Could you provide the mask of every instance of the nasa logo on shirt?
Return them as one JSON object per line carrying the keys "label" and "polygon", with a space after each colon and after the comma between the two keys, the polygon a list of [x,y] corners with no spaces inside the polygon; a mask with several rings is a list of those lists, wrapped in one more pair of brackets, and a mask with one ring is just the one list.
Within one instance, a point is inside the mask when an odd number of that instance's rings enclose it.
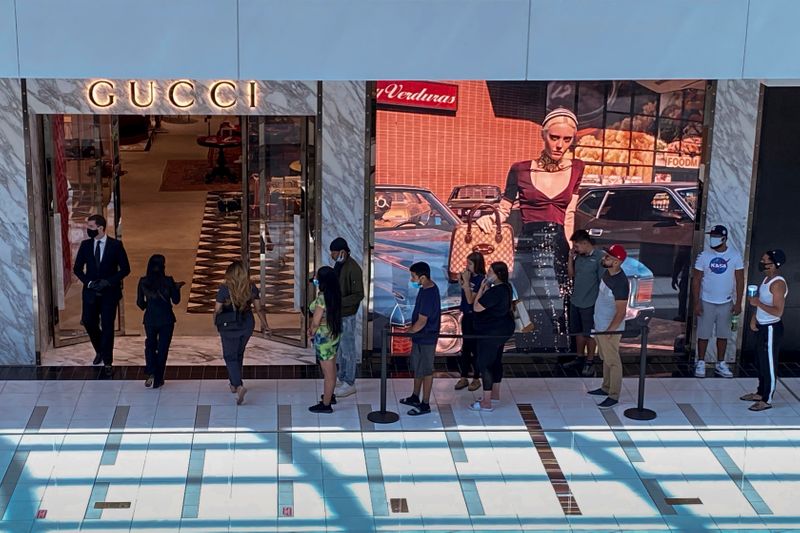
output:
{"label": "nasa logo on shirt", "polygon": [[720,257],[716,257],[711,260],[709,264],[709,268],[712,273],[718,274],[722,274],[726,272],[728,267],[728,261]]}

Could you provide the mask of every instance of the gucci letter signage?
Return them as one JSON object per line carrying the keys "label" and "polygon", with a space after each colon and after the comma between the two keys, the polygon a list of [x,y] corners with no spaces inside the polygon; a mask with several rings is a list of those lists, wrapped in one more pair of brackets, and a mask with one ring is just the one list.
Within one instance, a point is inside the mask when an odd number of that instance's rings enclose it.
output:
{"label": "gucci letter signage", "polygon": [[[231,108],[237,105],[241,99],[243,104],[250,108],[257,107],[257,85],[255,81],[244,82],[241,89],[237,82],[224,80],[213,82],[207,86],[198,87],[198,83],[188,80],[179,80],[167,83],[158,83],[154,81],[131,81],[124,83],[107,80],[97,80],[89,83],[87,87],[87,99],[91,106],[98,109],[110,108],[124,98],[131,106],[144,110],[152,106],[157,101],[162,99],[177,110],[190,110],[200,100],[208,104],[208,106],[222,110]],[[242,88],[244,93],[240,94]]]}

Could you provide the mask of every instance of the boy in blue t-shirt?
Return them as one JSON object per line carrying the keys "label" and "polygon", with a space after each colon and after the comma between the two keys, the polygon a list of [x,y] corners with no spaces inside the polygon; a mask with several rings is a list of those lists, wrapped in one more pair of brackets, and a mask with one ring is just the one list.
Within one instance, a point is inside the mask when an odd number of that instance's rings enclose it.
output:
{"label": "boy in blue t-shirt", "polygon": [[[410,268],[412,286],[418,289],[415,305],[412,315],[412,324],[408,332],[412,334],[412,348],[409,360],[409,367],[414,377],[414,389],[412,395],[399,401],[403,404],[413,406],[407,413],[414,416],[430,413],[430,397],[433,379],[433,364],[440,326],[441,306],[440,293],[438,287],[430,278],[430,268],[428,264],[423,262],[416,262]],[[420,391],[423,395],[420,400]]]}

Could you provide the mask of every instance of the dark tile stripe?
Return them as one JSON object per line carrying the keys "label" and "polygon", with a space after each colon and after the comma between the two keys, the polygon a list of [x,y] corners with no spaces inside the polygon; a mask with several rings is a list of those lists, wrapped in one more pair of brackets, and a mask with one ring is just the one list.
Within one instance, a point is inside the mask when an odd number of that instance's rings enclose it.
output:
{"label": "dark tile stripe", "polygon": [[461,437],[457,429],[457,425],[451,404],[439,404],[438,409],[442,423],[445,429],[445,434],[452,457],[454,462],[459,463],[467,463],[468,460]]}
{"label": "dark tile stripe", "polygon": [[370,432],[375,430],[375,426],[373,422],[372,422],[366,417],[372,410],[372,406],[369,404],[358,404],[357,406],[358,410],[361,430],[363,432]]}
{"label": "dark tile stripe", "polygon": [[44,419],[48,410],[48,406],[36,406],[30,416],[24,432],[38,432],[41,428]]}
{"label": "dark tile stripe", "polygon": [[100,465],[115,465],[121,445],[122,433],[125,427],[130,408],[129,406],[117,406],[111,424],[111,431],[107,436],[101,457]]}
{"label": "dark tile stripe", "polygon": [[291,432],[292,424],[292,412],[291,405],[280,404],[278,407],[278,462],[280,464],[292,464],[293,460],[293,436]]}
{"label": "dark tile stripe", "polygon": [[29,455],[29,451],[24,451],[16,450],[0,484],[0,520],[2,519],[8,507],[11,498],[15,490],[21,475],[24,470],[27,459]]}
{"label": "dark tile stripe", "polygon": [[470,516],[485,516],[485,511],[481,501],[475,480],[469,479],[460,479],[461,488],[467,509]]}
{"label": "dark tile stripe", "polygon": [[211,406],[209,405],[197,405],[196,409],[195,426],[195,430],[208,430],[210,422]]}
{"label": "dark tile stripe", "polygon": [[676,515],[677,513],[675,509],[668,503],[664,493],[657,480],[652,478],[642,478],[641,480],[651,499],[658,509],[661,515]]}
{"label": "dark tile stripe", "polygon": [[772,511],[750,482],[746,479],[744,474],[727,452],[722,446],[710,446],[709,448],[730,478],[741,491],[756,513],[760,515],[773,515]]}
{"label": "dark tile stripe", "polygon": [[92,488],[92,490],[85,513],[84,519],[101,519],[103,509],[95,506],[96,503],[104,501],[107,495],[110,486],[110,482],[95,482]]}
{"label": "dark tile stripe", "polygon": [[631,463],[638,462],[644,462],[644,460],[630,435],[627,431],[615,428],[620,428],[624,427],[616,412],[610,409],[601,411],[604,418],[613,431],[614,436]]}
{"label": "dark tile stripe", "polygon": [[287,518],[290,516],[284,515],[283,508],[291,508],[292,510],[291,516],[294,516],[294,482],[290,480],[278,480],[278,518]]}
{"label": "dark tile stripe", "polygon": [[693,427],[702,429],[707,427],[706,423],[704,422],[702,418],[697,412],[691,404],[678,403],[677,405],[687,419],[692,425]]}
{"label": "dark tile stripe", "polygon": [[373,516],[389,516],[385,487],[384,482],[384,477],[380,460],[379,449],[374,446],[366,446],[364,449],[369,489],[371,498]]}
{"label": "dark tile stripe", "polygon": [[181,516],[183,518],[197,518],[199,513],[200,495],[206,450],[202,448],[197,448],[193,447],[190,453],[188,469]]}
{"label": "dark tile stripe", "polygon": [[583,515],[573,494],[548,441],[545,433],[542,429],[531,404],[517,404],[520,414],[527,428],[535,448],[544,466],[549,479],[565,515]]}

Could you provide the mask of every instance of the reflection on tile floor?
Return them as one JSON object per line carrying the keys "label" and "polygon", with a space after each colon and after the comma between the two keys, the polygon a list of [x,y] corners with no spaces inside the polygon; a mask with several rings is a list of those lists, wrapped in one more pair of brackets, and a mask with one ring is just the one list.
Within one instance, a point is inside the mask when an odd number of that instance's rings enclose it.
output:
{"label": "reflection on tile floor", "polygon": [[[245,365],[312,365],[316,363],[313,348],[299,348],[262,338],[257,332],[249,341],[245,356]],[[215,365],[224,366],[221,353],[221,346],[219,338],[215,336],[176,336],[171,345],[168,358],[168,365]],[[83,366],[91,363],[94,354],[90,344],[84,343],[71,346],[48,350],[42,356],[43,364],[49,366]],[[114,363],[119,366],[144,366],[144,336],[123,336],[115,338]]]}
{"label": "reflection on tile floor", "polygon": [[[333,415],[315,415],[306,410],[320,392],[321,382],[308,380],[250,381],[246,405],[236,407],[224,381],[175,381],[154,392],[133,381],[0,381],[0,451],[2,531],[360,531],[681,530],[786,530],[800,528],[800,514],[796,502],[800,489],[800,379],[783,379],[771,411],[751,414],[737,397],[754,389],[754,379],[651,379],[647,384],[647,406],[659,412],[655,421],[637,422],[623,416],[637,393],[637,381],[626,378],[621,406],[602,414],[587,393],[597,379],[508,379],[503,381],[503,400],[493,413],[476,413],[466,409],[473,393],[452,390],[454,379],[435,382],[432,415],[417,418],[405,415],[397,399],[409,394],[410,380],[391,380],[388,385],[388,409],[401,412],[400,422],[386,426],[373,425],[364,416],[379,403],[379,381],[359,380],[357,395],[340,400]],[[530,404],[552,454],[543,461],[520,414]],[[567,483],[580,513],[566,514],[557,496],[557,483]],[[564,480],[547,476],[556,462]]]}

